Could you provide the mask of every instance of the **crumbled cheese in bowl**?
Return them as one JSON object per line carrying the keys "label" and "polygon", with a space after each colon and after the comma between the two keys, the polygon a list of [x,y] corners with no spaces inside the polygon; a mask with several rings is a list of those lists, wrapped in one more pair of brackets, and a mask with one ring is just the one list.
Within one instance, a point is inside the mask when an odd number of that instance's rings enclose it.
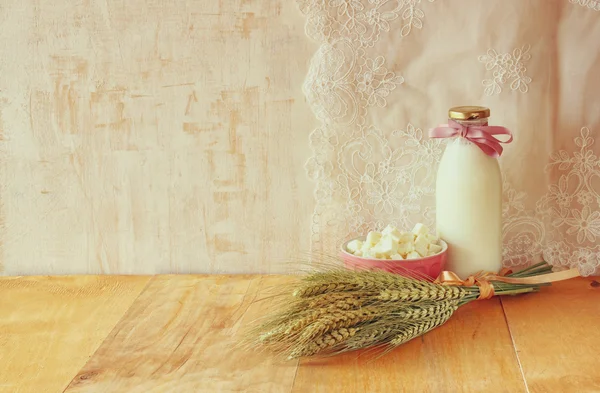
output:
{"label": "crumbled cheese in bowl", "polygon": [[358,240],[353,240],[348,243],[346,247],[348,252],[360,257],[394,260],[415,259],[435,255],[443,250],[438,237],[430,233],[428,227],[420,223],[415,225],[411,232],[401,232],[395,227],[388,225],[381,233],[373,231],[368,233],[364,241]]}

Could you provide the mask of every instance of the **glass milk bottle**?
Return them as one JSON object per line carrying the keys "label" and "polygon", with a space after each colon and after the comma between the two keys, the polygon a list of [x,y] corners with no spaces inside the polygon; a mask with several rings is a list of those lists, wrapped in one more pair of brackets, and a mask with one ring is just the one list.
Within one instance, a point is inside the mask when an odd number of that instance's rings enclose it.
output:
{"label": "glass milk bottle", "polygon": [[[503,153],[500,143],[509,143],[513,138],[505,127],[488,127],[489,108],[474,106],[450,108],[448,123],[430,130],[430,137],[439,138],[449,138],[446,148],[439,165],[436,183],[436,216],[438,236],[447,242],[449,246],[446,269],[455,272],[463,279],[481,270],[485,271],[498,272],[502,266],[502,178],[497,158]],[[500,141],[494,135],[509,135],[508,140]]]}

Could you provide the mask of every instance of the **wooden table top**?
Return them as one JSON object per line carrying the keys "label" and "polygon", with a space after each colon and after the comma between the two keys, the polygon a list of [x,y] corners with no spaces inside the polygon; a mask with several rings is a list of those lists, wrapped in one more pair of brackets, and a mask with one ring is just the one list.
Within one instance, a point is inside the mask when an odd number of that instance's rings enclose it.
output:
{"label": "wooden table top", "polygon": [[326,360],[277,362],[263,354],[236,350],[235,345],[241,328],[258,317],[266,306],[266,302],[255,302],[261,291],[289,278],[282,276],[239,275],[235,276],[182,275],[152,276],[0,277],[0,393],[107,392],[147,393],[156,392],[457,392],[600,392],[600,286],[598,278],[580,278],[558,283],[537,294],[475,302],[460,308],[447,324],[379,358],[352,353]]}

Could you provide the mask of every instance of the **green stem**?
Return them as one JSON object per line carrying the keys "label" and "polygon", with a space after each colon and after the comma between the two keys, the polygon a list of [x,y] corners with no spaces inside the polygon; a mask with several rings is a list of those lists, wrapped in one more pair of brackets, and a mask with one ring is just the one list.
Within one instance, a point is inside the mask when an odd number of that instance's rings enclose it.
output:
{"label": "green stem", "polygon": [[[527,285],[528,286],[520,285],[512,285],[506,286],[502,288],[497,288],[494,295],[499,296],[514,295],[539,291],[539,286],[541,286],[537,284]],[[478,298],[480,293],[478,287],[466,287],[471,292],[463,298],[459,303],[459,306],[466,304]]]}
{"label": "green stem", "polygon": [[531,266],[523,270],[507,275],[507,277],[527,277],[541,274],[553,271],[552,270],[552,267],[545,262],[541,262]]}
{"label": "green stem", "polygon": [[[514,295],[539,291],[540,287],[552,285],[550,283],[528,284],[516,284],[506,283],[498,281],[494,281],[493,283],[495,291],[495,295],[501,296]],[[547,273],[552,271],[552,267],[544,261],[542,261],[518,272],[507,275],[507,277],[521,278],[534,276]],[[473,286],[469,287],[462,287],[469,292],[459,303],[461,306],[475,300],[480,296],[479,286]]]}
{"label": "green stem", "polygon": [[498,295],[513,295],[525,293],[538,291],[540,289],[536,287],[526,287],[528,288],[523,288],[507,290],[503,291],[496,291],[495,294]]}
{"label": "green stem", "polygon": [[522,277],[530,277],[539,275],[552,272],[552,268],[548,266],[549,267],[543,267],[533,270],[529,272],[524,276]]}

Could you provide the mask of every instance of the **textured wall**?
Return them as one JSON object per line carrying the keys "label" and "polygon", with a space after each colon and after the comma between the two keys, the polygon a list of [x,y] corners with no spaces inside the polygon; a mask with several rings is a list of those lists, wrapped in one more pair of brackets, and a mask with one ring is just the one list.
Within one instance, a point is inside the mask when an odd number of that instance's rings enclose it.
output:
{"label": "textured wall", "polygon": [[316,46],[304,34],[304,19],[294,2],[282,0],[104,0],[3,0],[0,6],[0,48],[1,212],[1,274],[248,272],[273,272],[286,270],[280,261],[309,248],[309,227],[313,208],[312,185],[304,174],[304,162],[309,155],[307,133],[317,124],[299,89]]}

